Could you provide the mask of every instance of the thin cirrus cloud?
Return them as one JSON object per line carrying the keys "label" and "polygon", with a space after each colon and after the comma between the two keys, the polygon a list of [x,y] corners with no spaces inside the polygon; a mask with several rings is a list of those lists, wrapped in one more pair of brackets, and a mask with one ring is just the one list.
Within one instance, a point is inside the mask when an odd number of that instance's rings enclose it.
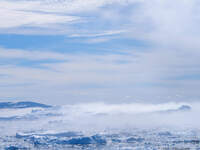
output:
{"label": "thin cirrus cloud", "polygon": [[[13,0],[7,1],[4,0],[0,2],[0,13],[5,15],[0,16],[1,21],[0,26],[1,32],[28,34],[35,34],[33,33],[41,34],[40,32],[48,34],[52,33],[67,34],[72,35],[76,34],[77,35],[81,33],[87,33],[90,35],[94,34],[88,29],[87,26],[91,26],[99,24],[98,20],[103,22],[104,16],[102,13],[102,9],[108,5],[123,4],[127,5],[128,1],[122,0],[115,1],[101,0],[100,1],[94,0],[95,1],[88,0],[84,1],[78,0],[71,0],[73,1],[65,0],[61,1],[53,0],[48,0],[40,1],[42,0],[32,1],[21,0],[19,1],[11,1]],[[121,32],[121,28],[114,28],[106,29],[103,24],[93,32],[95,33],[107,31],[111,33],[111,32],[116,31],[114,34],[117,32]],[[41,30],[38,30],[38,27],[48,31],[45,32]],[[87,27],[82,27],[81,23],[82,24]],[[73,26],[76,25],[76,27]]]}
{"label": "thin cirrus cloud", "polygon": [[[90,4],[89,1],[83,3],[79,1],[57,1],[53,0],[37,1],[25,1],[27,0],[19,1],[6,1],[4,0],[0,2],[1,11],[0,13],[3,14],[7,14],[5,15],[1,15],[1,20],[0,28],[8,28],[24,26],[30,25],[31,26],[41,26],[47,24],[54,24],[67,23],[69,22],[78,20],[79,18],[78,16],[68,15],[70,13],[74,12],[74,10],[78,10],[78,12],[81,8],[85,9],[87,4]],[[86,8],[92,8],[90,6]],[[82,7],[82,4],[86,4],[84,5]]]}
{"label": "thin cirrus cloud", "polygon": [[[198,45],[197,39],[199,38],[198,34],[199,16],[199,2],[196,0],[186,0],[182,1],[178,0],[173,1],[171,0],[167,1],[167,0],[160,1],[154,0],[150,1],[146,0],[105,0],[87,0],[83,2],[82,0],[64,0],[60,1],[56,0],[32,1],[21,0],[19,1],[5,0],[0,1],[0,13],[5,15],[0,15],[1,19],[0,28],[4,28],[35,27],[40,27],[48,29],[47,34],[54,32],[71,35],[76,35],[85,34],[92,35],[99,34],[106,31],[110,32],[114,31],[119,32],[123,30],[127,30],[124,34],[133,38],[153,41],[161,44],[167,44],[180,45],[181,41],[185,41],[186,44],[189,38],[191,45]],[[41,31],[33,28],[25,31],[30,33],[41,32]],[[18,32],[16,30],[6,30],[9,32]],[[53,23],[53,27],[49,25]]]}
{"label": "thin cirrus cloud", "polygon": [[79,20],[79,18],[78,17],[70,16],[66,16],[54,14],[45,14],[34,12],[27,12],[19,10],[15,10],[11,9],[11,10],[3,8],[1,8],[0,13],[3,14],[7,14],[5,15],[1,15],[0,18],[1,19],[0,28],[12,28],[24,26],[28,26],[33,27],[35,26],[42,27],[48,24],[57,24],[62,23],[71,22]]}
{"label": "thin cirrus cloud", "polygon": [[23,50],[15,49],[17,50],[10,49],[0,48],[0,58],[3,59],[18,59],[33,60],[37,61],[38,60],[66,60],[66,57],[63,55],[59,53],[53,52],[48,52],[34,51],[30,52],[32,51]]}
{"label": "thin cirrus cloud", "polygon": [[[185,61],[185,57],[189,54],[186,52],[179,55],[175,52],[169,51],[162,52],[158,50],[153,52],[134,52],[128,51],[128,55],[114,54],[99,55],[97,54],[72,54],[53,52],[14,50],[2,49],[0,57],[2,58],[0,68],[1,76],[0,80],[1,85],[0,87],[3,92],[1,92],[1,97],[5,97],[8,95],[15,97],[40,99],[49,101],[53,103],[55,99],[59,99],[55,102],[64,103],[73,103],[73,100],[77,100],[76,102],[97,100],[98,101],[105,100],[103,101],[115,102],[123,100],[128,101],[127,96],[128,94],[131,99],[141,99],[145,100],[149,99],[149,102],[156,101],[155,97],[158,96],[165,97],[165,99],[159,99],[159,101],[166,101],[166,97],[171,96],[175,99],[174,95],[181,95],[182,100],[185,100],[189,95],[197,96],[196,89],[198,89],[199,82],[198,78],[193,79],[189,78],[181,79],[180,76],[186,77],[192,74],[197,76],[200,71],[198,65],[198,56],[192,58],[192,59]],[[3,63],[6,58],[10,63]],[[26,62],[26,65],[20,63],[22,60]],[[53,62],[49,62],[46,60],[54,60]],[[34,63],[38,63],[35,67]],[[13,65],[12,61],[16,62]]]}

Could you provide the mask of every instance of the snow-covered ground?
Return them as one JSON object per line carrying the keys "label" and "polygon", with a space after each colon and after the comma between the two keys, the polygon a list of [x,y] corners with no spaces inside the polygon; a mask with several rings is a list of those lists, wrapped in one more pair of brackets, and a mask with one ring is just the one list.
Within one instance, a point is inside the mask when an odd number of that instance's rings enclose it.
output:
{"label": "snow-covered ground", "polygon": [[44,105],[33,105],[33,107],[29,104],[22,107],[17,104],[4,107],[0,109],[0,149],[11,149],[9,150],[22,149],[102,149],[110,150],[122,149],[131,150],[135,149],[140,150],[175,149],[179,150],[188,149],[200,150],[200,121],[198,121],[199,111],[199,104],[197,103],[190,104],[184,103],[149,104],[140,104],[138,103],[124,104],[89,103],[91,104],[83,104],[47,107]]}

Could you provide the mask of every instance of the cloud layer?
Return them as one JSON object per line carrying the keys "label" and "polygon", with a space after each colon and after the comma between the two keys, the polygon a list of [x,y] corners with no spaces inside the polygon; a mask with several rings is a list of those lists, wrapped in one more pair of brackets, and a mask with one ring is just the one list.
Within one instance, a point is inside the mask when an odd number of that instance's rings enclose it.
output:
{"label": "cloud layer", "polygon": [[[102,101],[115,102],[139,100],[150,102],[157,102],[179,100],[183,101],[194,100],[199,96],[198,88],[199,88],[199,45],[199,17],[200,6],[198,0],[99,0],[55,0],[20,0],[16,1],[10,0],[2,0],[0,3],[0,21],[0,32],[2,35],[17,34],[22,34],[26,36],[36,35],[63,36],[67,39],[74,41],[75,45],[88,44],[86,48],[81,47],[80,53],[69,53],[65,46],[60,50],[52,50],[51,45],[45,49],[36,49],[32,50],[16,48],[11,49],[5,48],[0,48],[0,91],[1,89],[0,97],[5,98],[12,97],[49,100],[53,103],[56,98],[61,103],[76,102],[73,100],[82,101]],[[86,50],[91,49],[91,45],[95,46],[100,49],[104,46],[108,53],[96,53],[95,48],[91,53]],[[127,41],[132,40],[123,45],[119,45],[121,41]],[[110,51],[114,44],[120,47]],[[145,46],[136,46],[140,42]],[[136,45],[132,44],[135,39]],[[1,47],[6,47],[6,45],[1,45]],[[12,45],[12,39],[9,44]],[[30,47],[35,46],[30,44]],[[106,45],[111,45],[107,48]]]}

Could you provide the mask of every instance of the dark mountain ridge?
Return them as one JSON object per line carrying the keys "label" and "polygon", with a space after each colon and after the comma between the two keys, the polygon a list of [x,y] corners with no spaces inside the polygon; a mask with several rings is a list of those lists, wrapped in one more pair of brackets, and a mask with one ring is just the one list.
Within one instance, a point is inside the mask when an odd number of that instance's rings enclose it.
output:
{"label": "dark mountain ridge", "polygon": [[44,104],[33,102],[27,101],[23,101],[25,102],[0,102],[0,109],[13,109],[28,108],[32,108],[37,107],[44,108],[48,108],[52,107],[52,106]]}

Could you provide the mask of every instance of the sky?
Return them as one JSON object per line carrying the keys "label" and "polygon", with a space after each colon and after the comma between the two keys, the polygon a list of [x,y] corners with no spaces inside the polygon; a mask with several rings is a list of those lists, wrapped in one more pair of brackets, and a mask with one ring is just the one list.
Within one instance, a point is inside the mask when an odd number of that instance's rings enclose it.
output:
{"label": "sky", "polygon": [[200,2],[197,0],[0,0],[0,7],[0,101],[22,101],[27,100],[53,104],[64,104],[94,102],[117,103],[129,103],[133,102],[146,103],[159,103],[175,101],[182,102],[198,101],[200,94],[199,90],[200,86],[200,41],[200,31],[199,27],[200,23]]}

